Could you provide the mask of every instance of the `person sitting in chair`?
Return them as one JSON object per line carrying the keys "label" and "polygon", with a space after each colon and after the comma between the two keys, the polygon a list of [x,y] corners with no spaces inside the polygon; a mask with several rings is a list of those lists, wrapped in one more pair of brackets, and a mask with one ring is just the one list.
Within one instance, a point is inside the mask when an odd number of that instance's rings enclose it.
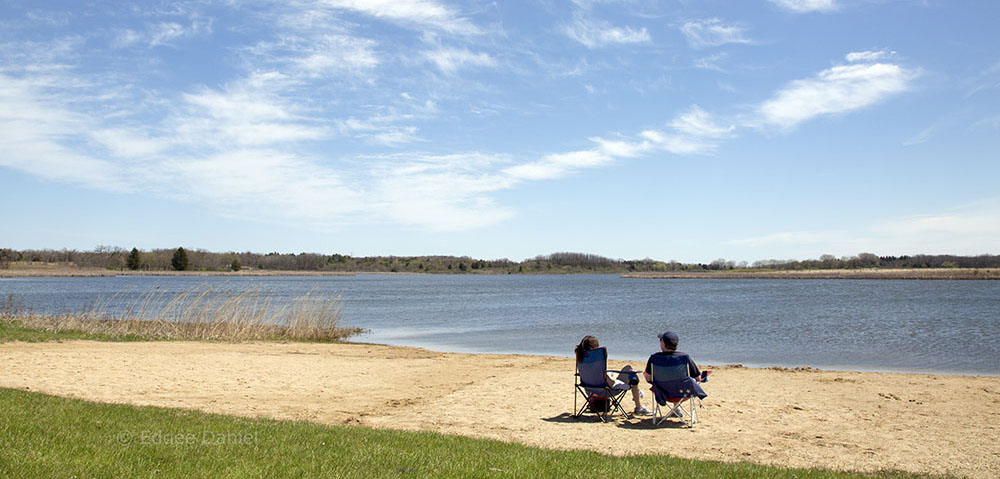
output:
{"label": "person sitting in chair", "polygon": [[660,340],[660,351],[651,355],[646,365],[644,372],[644,379],[648,382],[652,382],[651,376],[652,360],[654,356],[687,356],[687,363],[688,375],[697,381],[705,379],[694,361],[685,353],[677,351],[679,340],[677,334],[671,331],[667,331],[657,336]]}
{"label": "person sitting in chair", "polygon": [[[643,406],[640,401],[643,395],[638,386],[638,377],[630,365],[626,365],[614,379],[605,372],[605,377],[608,387],[615,389],[630,389],[632,393],[632,397],[635,404],[634,414],[639,415],[647,415],[651,414],[649,410]],[[582,339],[580,343],[575,349],[575,355],[578,363],[582,360],[584,352],[600,348],[599,342],[595,336],[587,335]]]}

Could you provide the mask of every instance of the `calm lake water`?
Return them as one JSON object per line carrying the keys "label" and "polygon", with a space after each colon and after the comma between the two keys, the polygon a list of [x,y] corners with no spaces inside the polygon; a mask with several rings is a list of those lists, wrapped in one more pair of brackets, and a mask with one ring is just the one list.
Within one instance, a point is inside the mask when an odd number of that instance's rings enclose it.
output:
{"label": "calm lake water", "polygon": [[371,330],[357,341],[425,347],[441,351],[545,354],[568,356],[584,334],[595,334],[614,358],[642,360],[658,348],[656,333],[669,329],[680,334],[681,348],[702,364],[740,363],[750,366],[800,366],[867,371],[909,371],[1000,375],[1000,281],[908,281],[902,280],[624,279],[614,275],[531,276],[527,275],[362,275],[337,277],[145,277],[0,279],[0,297],[16,294],[35,312],[76,312],[97,302],[111,300],[111,309],[155,288],[176,293],[207,284],[235,290],[255,288],[272,293],[275,302],[284,302],[310,291],[318,297],[341,298],[345,323]]}

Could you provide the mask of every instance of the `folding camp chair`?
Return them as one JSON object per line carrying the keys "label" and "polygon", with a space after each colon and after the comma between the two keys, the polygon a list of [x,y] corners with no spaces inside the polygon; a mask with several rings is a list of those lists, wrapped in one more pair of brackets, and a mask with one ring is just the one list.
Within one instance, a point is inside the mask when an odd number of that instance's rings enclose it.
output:
{"label": "folding camp chair", "polygon": [[[577,395],[574,393],[574,417],[579,417],[589,409],[592,412],[604,422],[609,422],[615,411],[619,411],[627,420],[631,417],[619,403],[630,388],[627,384],[621,384],[616,387],[609,387],[605,376],[606,372],[619,373],[623,371],[607,370],[607,350],[602,347],[597,349],[584,352],[581,360],[576,363],[575,388],[584,399],[583,406],[577,409]],[[607,407],[603,407],[606,403]]]}
{"label": "folding camp chair", "polygon": [[[654,425],[661,424],[666,418],[677,415],[691,427],[697,420],[696,411],[700,404],[700,400],[708,396],[694,379],[689,376],[688,363],[688,355],[681,353],[676,353],[672,355],[653,355],[650,359],[651,366],[650,375],[651,388],[654,396],[654,404],[652,421]],[[668,404],[672,405],[665,414],[661,414]]]}

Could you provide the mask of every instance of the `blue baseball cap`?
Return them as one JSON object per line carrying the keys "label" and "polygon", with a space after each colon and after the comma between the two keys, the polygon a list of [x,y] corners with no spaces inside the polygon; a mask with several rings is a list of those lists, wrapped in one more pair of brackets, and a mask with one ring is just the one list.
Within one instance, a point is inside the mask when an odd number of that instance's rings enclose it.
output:
{"label": "blue baseball cap", "polygon": [[664,344],[671,345],[675,347],[678,345],[679,341],[678,335],[671,331],[667,331],[661,334],[658,334],[658,338],[664,342]]}

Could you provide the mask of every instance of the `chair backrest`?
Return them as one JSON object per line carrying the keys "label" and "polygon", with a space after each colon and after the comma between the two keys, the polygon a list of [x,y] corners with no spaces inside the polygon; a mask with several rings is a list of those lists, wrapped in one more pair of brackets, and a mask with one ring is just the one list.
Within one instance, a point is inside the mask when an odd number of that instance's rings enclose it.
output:
{"label": "chair backrest", "polygon": [[689,359],[688,355],[683,353],[676,353],[671,355],[655,354],[650,357],[651,381],[655,398],[659,404],[663,405],[670,399],[679,399],[696,396],[703,399],[706,395],[699,385],[689,375],[688,363]]}
{"label": "chair backrest", "polygon": [[577,361],[577,371],[579,375],[581,387],[589,388],[607,388],[607,383],[605,373],[607,369],[607,350],[603,347],[583,352],[581,359]]}

